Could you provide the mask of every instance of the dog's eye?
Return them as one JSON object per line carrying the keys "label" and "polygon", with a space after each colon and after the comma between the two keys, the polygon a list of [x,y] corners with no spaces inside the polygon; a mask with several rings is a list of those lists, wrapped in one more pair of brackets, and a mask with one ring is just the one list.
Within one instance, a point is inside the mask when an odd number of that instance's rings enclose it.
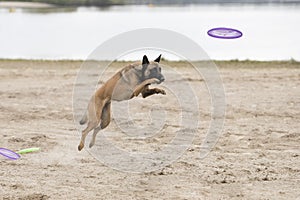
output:
{"label": "dog's eye", "polygon": [[159,72],[161,72],[161,68],[159,66]]}

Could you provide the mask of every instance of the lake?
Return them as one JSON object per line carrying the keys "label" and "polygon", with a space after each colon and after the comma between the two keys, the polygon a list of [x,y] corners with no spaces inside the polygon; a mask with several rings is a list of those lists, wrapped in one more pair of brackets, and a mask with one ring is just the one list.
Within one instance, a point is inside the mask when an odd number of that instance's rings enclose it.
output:
{"label": "lake", "polygon": [[[202,47],[211,59],[222,60],[234,59],[269,60],[287,60],[291,59],[300,60],[300,5],[199,5],[177,6],[144,6],[116,6],[105,8],[86,7],[72,8],[30,9],[16,9],[12,12],[8,9],[0,8],[0,58],[48,59],[86,59],[91,52],[102,43],[114,36],[124,32],[141,28],[161,28],[175,31],[192,39]],[[213,38],[207,35],[207,31],[215,27],[229,27],[238,29],[243,32],[243,38],[227,40]]]}

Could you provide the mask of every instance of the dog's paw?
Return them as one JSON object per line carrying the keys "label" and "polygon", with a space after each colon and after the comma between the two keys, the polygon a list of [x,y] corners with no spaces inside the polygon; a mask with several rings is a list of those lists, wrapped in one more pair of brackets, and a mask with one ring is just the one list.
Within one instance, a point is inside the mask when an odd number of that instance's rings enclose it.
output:
{"label": "dog's paw", "polygon": [[90,142],[89,147],[90,148],[92,148],[93,147],[95,143],[94,142]]}
{"label": "dog's paw", "polygon": [[83,149],[84,145],[83,144],[79,144],[81,145],[78,145],[78,151],[81,151]]}
{"label": "dog's paw", "polygon": [[165,90],[157,88],[155,88],[155,93],[157,94],[161,94],[166,95],[166,94]]}
{"label": "dog's paw", "polygon": [[161,88],[159,93],[165,95],[166,95],[166,94],[165,90],[162,89]]}

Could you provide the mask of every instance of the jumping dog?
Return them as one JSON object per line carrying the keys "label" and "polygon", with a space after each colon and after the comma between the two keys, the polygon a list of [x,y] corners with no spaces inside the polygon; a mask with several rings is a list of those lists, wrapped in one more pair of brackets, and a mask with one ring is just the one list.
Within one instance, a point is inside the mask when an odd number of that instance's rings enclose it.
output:
{"label": "jumping dog", "polygon": [[150,89],[148,85],[155,84],[159,84],[165,80],[161,72],[160,59],[161,61],[161,55],[151,63],[145,54],[143,57],[142,63],[134,63],[129,65],[125,67],[119,71],[113,76],[101,87],[97,90],[91,98],[88,105],[87,110],[84,115],[80,122],[81,126],[82,125],[87,123],[87,127],[83,130],[80,142],[78,149],[80,152],[83,149],[86,137],[90,131],[94,130],[93,133],[92,139],[89,145],[90,148],[95,144],[96,136],[98,132],[102,129],[106,128],[109,124],[111,119],[111,100],[118,101],[128,100],[141,94],[145,98],[151,95],[156,94],[161,94],[165,95],[166,93],[163,89],[155,88]]}

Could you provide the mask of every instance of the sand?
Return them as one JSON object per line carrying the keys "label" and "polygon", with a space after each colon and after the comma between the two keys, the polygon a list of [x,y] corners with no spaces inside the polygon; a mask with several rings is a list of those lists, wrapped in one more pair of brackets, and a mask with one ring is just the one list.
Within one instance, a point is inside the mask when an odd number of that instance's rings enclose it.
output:
{"label": "sand", "polygon": [[[0,65],[0,124],[1,128],[0,139],[0,146],[15,150],[31,147],[40,147],[41,151],[24,155],[18,161],[12,161],[0,156],[0,199],[169,199],[295,199],[300,198],[300,70],[300,64],[295,62],[217,62],[226,93],[226,116],[222,134],[217,144],[205,159],[199,159],[200,147],[210,120],[209,113],[210,102],[203,79],[189,78],[166,80],[166,84],[175,83],[180,91],[182,83],[187,81],[199,86],[201,125],[191,145],[178,160],[156,171],[140,173],[132,173],[115,170],[99,161],[86,151],[78,152],[79,134],[73,120],[72,101],[73,87],[81,61],[45,61],[1,60]],[[159,146],[171,140],[176,127],[167,126],[165,134],[145,139],[130,140],[130,136],[123,136],[113,124],[105,132],[119,147],[133,151],[159,150]],[[157,95],[146,99],[136,98],[132,109],[141,108],[147,111],[155,105],[162,105],[173,100],[171,94],[167,92],[167,96]],[[165,63],[186,74],[190,69],[182,63]],[[177,111],[171,107],[168,111],[168,117],[176,119]],[[108,77],[125,63],[119,63],[106,75]]]}

